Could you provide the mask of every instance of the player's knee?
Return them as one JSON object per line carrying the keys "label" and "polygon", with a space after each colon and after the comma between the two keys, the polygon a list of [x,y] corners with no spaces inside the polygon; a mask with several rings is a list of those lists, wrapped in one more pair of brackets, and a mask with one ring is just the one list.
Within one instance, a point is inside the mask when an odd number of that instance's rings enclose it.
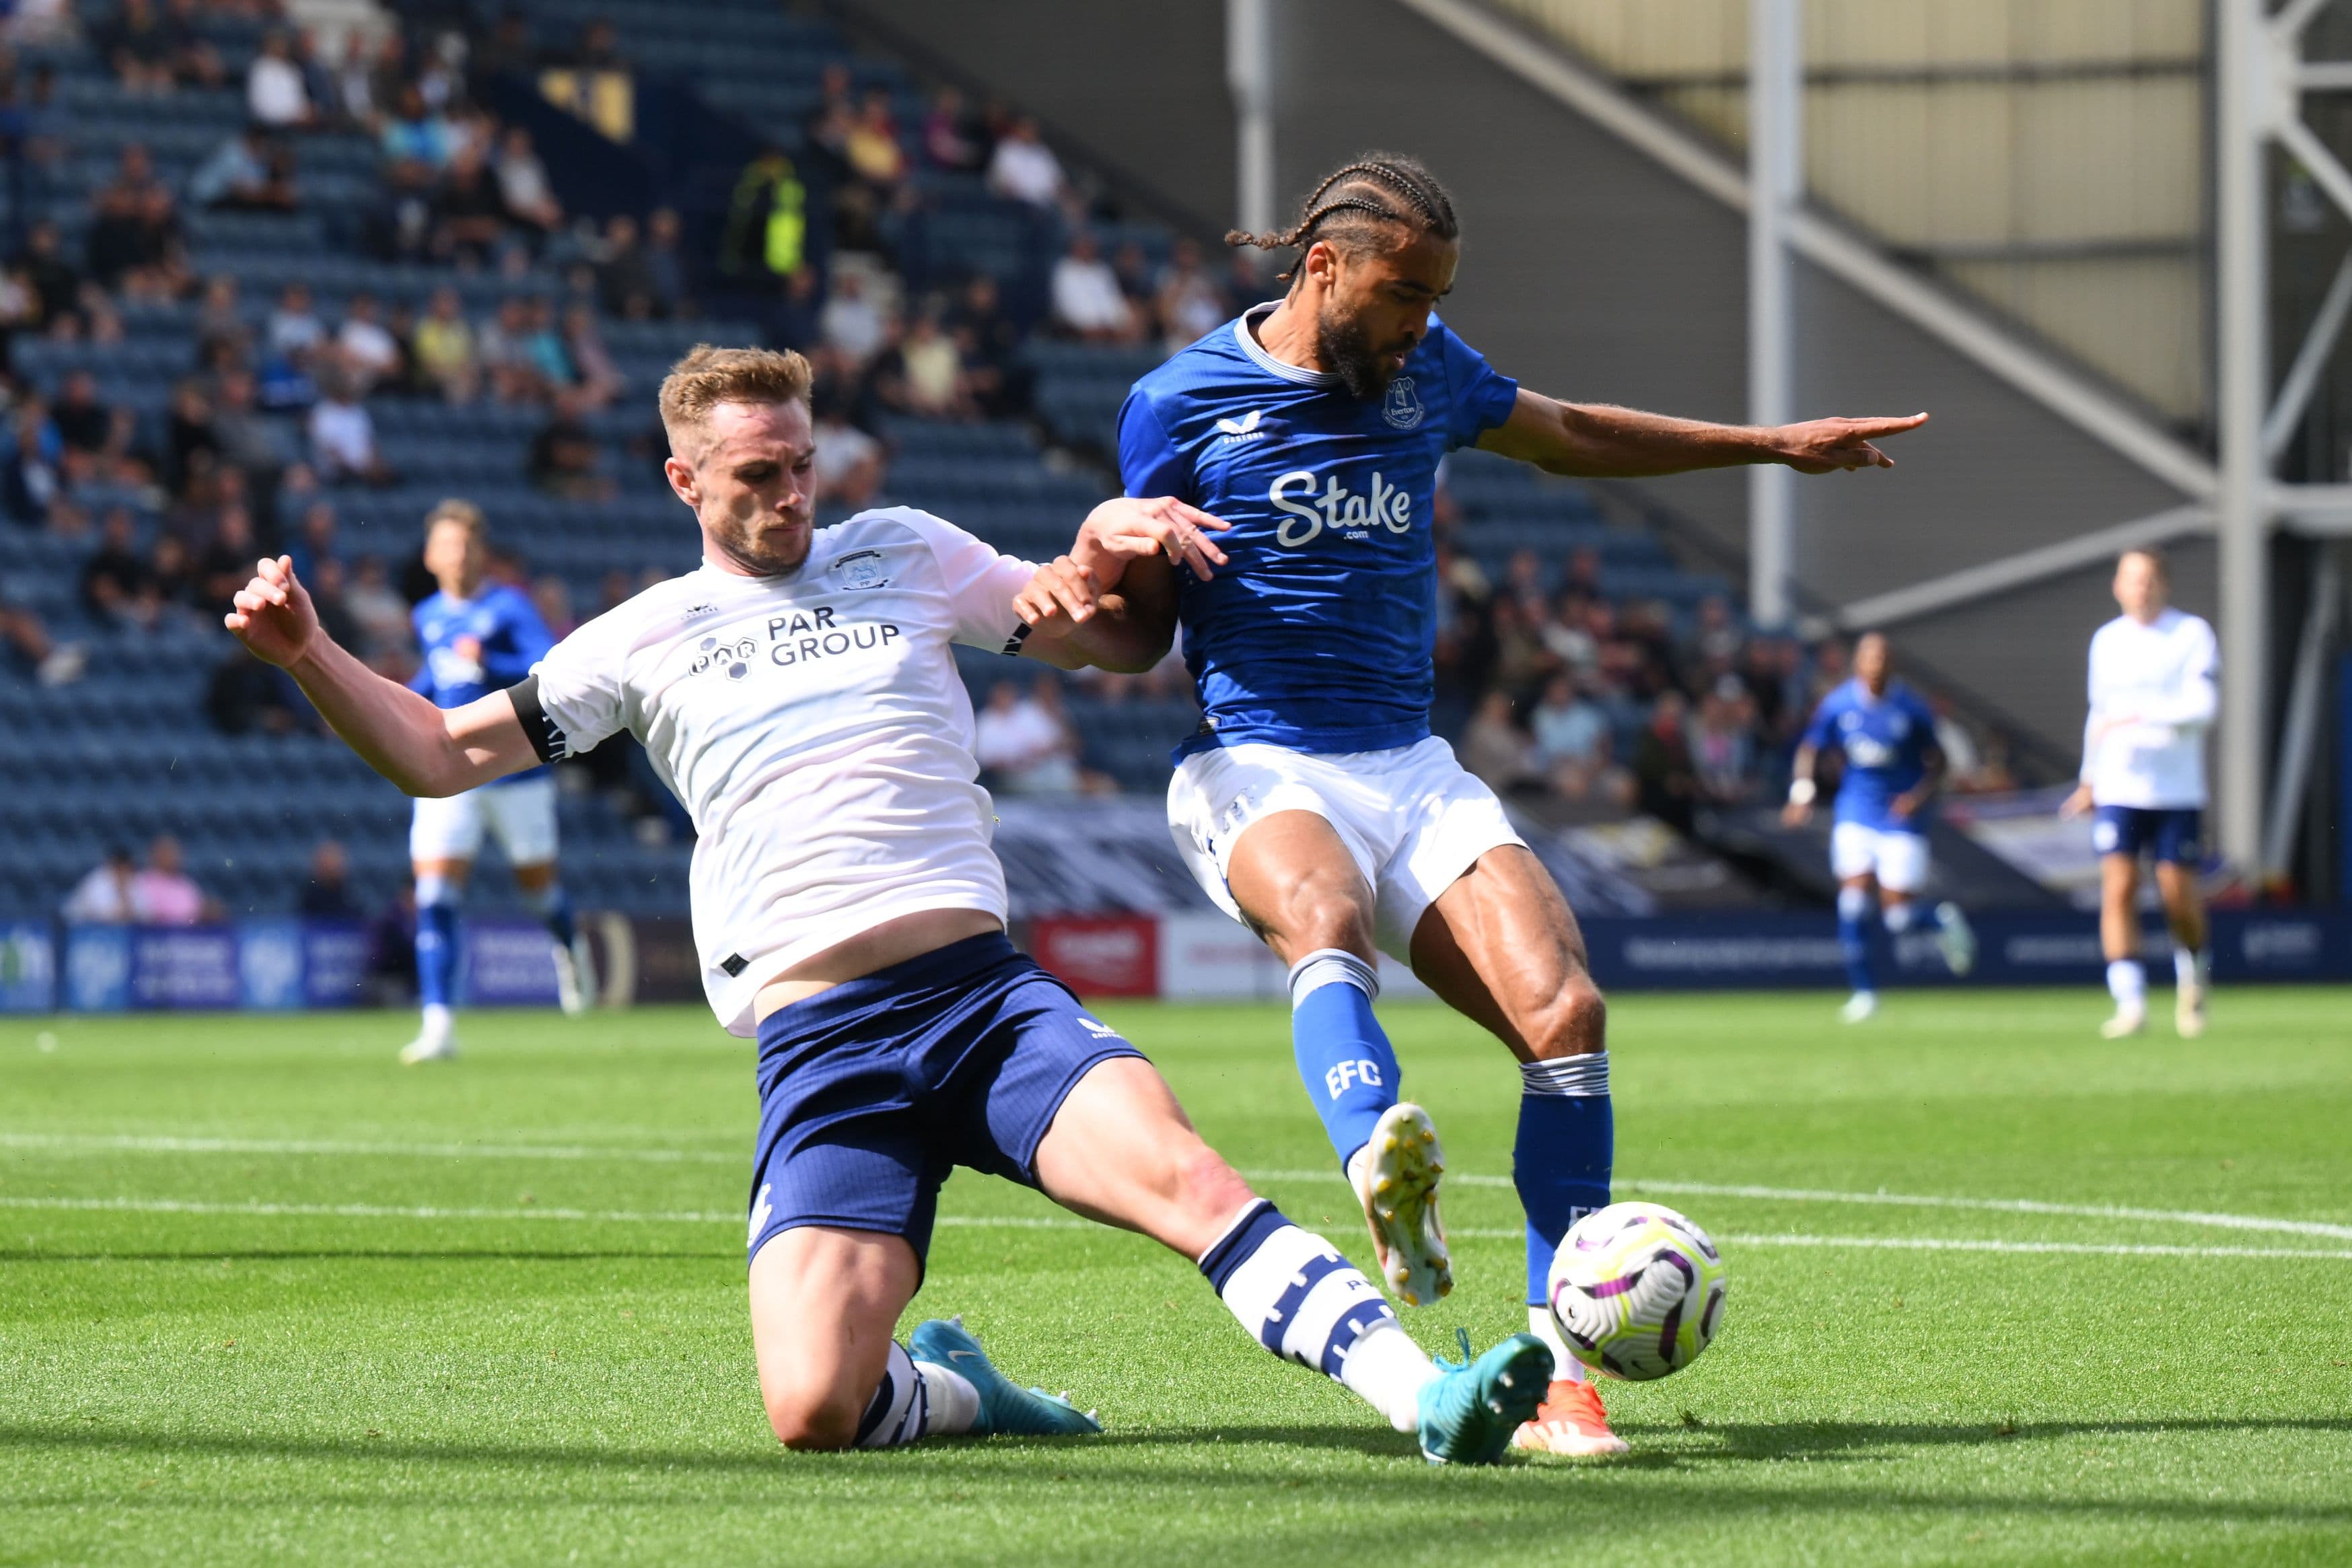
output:
{"label": "player's knee", "polygon": [[1370,918],[1359,900],[1341,894],[1319,892],[1306,893],[1291,909],[1289,921],[1292,944],[1300,953],[1335,948],[1364,955],[1372,952]]}
{"label": "player's knee", "polygon": [[780,1390],[767,1394],[764,1401],[772,1428],[782,1446],[793,1450],[824,1450],[848,1448],[855,1443],[863,1409],[862,1403],[841,1395],[835,1391],[811,1387]]}
{"label": "player's knee", "polygon": [[1548,1060],[1598,1052],[1606,1048],[1606,1000],[1590,975],[1580,973],[1570,976],[1541,1016],[1537,1027],[1528,1037],[1528,1047],[1538,1060]]}

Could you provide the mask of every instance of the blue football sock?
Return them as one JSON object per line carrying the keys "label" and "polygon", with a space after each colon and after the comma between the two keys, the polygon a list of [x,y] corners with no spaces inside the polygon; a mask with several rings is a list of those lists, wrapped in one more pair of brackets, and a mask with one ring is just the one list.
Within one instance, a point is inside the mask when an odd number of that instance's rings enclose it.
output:
{"label": "blue football sock", "polygon": [[536,894],[525,893],[525,900],[542,921],[553,941],[568,948],[574,939],[576,929],[572,908],[562,884],[555,881]]}
{"label": "blue football sock", "polygon": [[1299,1073],[1342,1165],[1369,1141],[1381,1116],[1397,1102],[1399,1072],[1394,1052],[1373,1014],[1372,1002],[1378,992],[1378,975],[1370,963],[1343,950],[1327,949],[1307,954],[1290,970],[1295,1056]]}
{"label": "blue football sock", "polygon": [[428,1006],[452,1005],[460,953],[459,910],[446,884],[437,878],[419,878],[415,955],[420,1002]]}
{"label": "blue football sock", "polygon": [[1545,1304],[1554,1251],[1575,1221],[1610,1203],[1613,1156],[1613,1111],[1609,1091],[1609,1058],[1604,1051],[1522,1065],[1523,1092],[1514,1152],[1514,1180],[1526,1216],[1528,1300],[1530,1305]]}
{"label": "blue football sock", "polygon": [[1857,993],[1875,991],[1870,953],[1867,923],[1871,907],[1871,897],[1865,889],[1850,887],[1841,889],[1838,897],[1838,937],[1852,989]]}

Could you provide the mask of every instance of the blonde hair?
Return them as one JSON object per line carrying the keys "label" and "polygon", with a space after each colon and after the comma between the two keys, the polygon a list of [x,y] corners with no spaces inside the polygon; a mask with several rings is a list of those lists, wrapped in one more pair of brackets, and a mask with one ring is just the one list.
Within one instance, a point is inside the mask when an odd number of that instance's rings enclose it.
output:
{"label": "blonde hair", "polygon": [[488,535],[487,516],[478,505],[463,498],[450,497],[437,502],[426,512],[424,526],[428,534],[436,524],[446,521],[454,522],[465,528],[475,541],[487,545]]}
{"label": "blonde hair", "polygon": [[674,450],[679,449],[681,434],[700,426],[715,407],[724,403],[772,404],[809,401],[814,374],[808,361],[796,351],[718,347],[699,342],[673,366],[659,388],[658,411]]}

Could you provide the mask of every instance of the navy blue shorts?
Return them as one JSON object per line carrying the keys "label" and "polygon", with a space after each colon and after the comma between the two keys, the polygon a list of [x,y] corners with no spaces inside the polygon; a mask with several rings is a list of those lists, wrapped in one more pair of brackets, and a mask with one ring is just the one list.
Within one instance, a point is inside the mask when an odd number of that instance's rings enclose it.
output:
{"label": "navy blue shorts", "polygon": [[759,1024],[757,1080],[761,1108],[750,1203],[749,1257],[779,1231],[814,1225],[901,1235],[925,1258],[940,1188],[955,1164],[1034,1186],[1034,1156],[1065,1099],[1084,1074],[1103,1060],[1142,1054],[1086,1011],[1069,990],[996,932],[964,940],[779,1009]]}
{"label": "navy blue shorts", "polygon": [[2148,850],[2157,862],[2195,866],[2202,862],[2201,812],[2199,808],[2143,808],[2101,805],[2095,809],[2093,830],[2094,847],[2102,856],[2121,854],[2136,858]]}

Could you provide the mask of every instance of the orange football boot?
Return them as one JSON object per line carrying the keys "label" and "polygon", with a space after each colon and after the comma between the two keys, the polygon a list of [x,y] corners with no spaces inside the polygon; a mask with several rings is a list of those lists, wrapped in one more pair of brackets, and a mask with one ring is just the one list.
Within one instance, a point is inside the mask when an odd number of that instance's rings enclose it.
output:
{"label": "orange football boot", "polygon": [[1525,1451],[1583,1458],[1609,1456],[1628,1452],[1628,1445],[1612,1431],[1596,1386],[1591,1382],[1557,1379],[1550,1383],[1546,1398],[1531,1419],[1522,1424],[1514,1434],[1513,1447]]}

